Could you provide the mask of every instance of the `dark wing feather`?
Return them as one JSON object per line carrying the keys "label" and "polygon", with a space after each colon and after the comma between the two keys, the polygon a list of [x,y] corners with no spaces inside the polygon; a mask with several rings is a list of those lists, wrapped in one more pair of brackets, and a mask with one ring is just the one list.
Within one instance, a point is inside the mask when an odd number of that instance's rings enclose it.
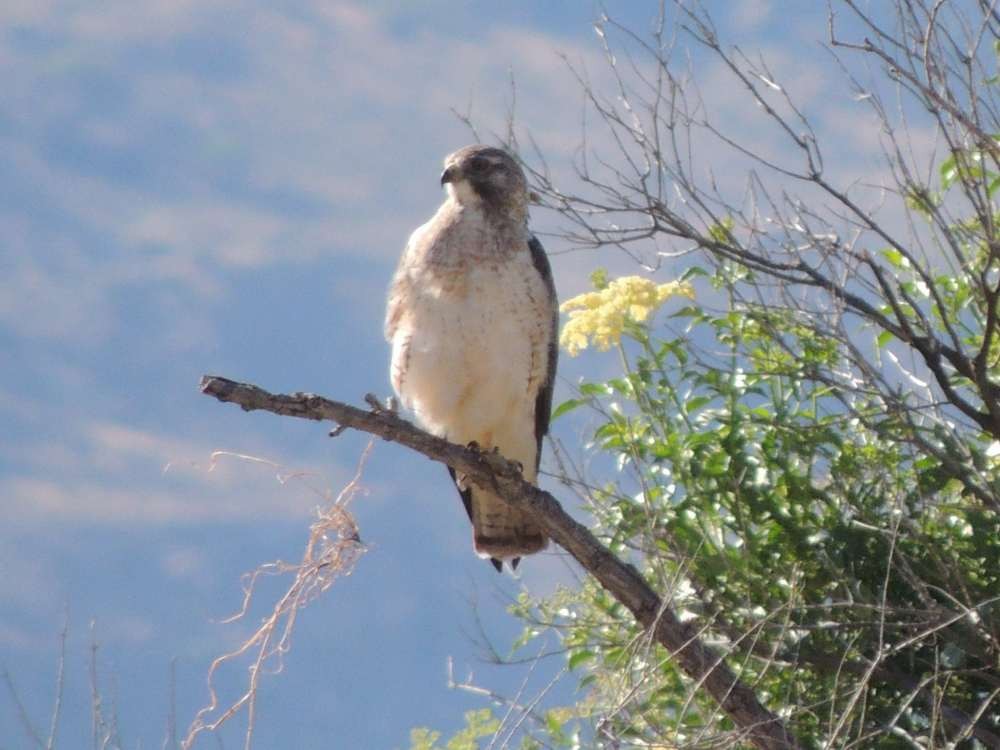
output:
{"label": "dark wing feather", "polygon": [[[473,519],[472,515],[471,500],[472,492],[471,488],[463,489],[459,486],[455,470],[450,467],[446,467],[459,493],[471,524]],[[490,558],[490,562],[498,573],[502,572],[502,561],[495,558]],[[512,565],[516,569],[516,562],[519,562],[519,557]]]}
{"label": "dark wing feather", "polygon": [[535,411],[535,434],[538,446],[536,462],[536,472],[541,458],[543,437],[547,434],[551,418],[552,400],[558,356],[558,302],[551,268],[546,254],[539,240],[532,235],[528,244],[533,264],[545,284],[551,301],[551,324],[548,348],[548,366],[546,376],[536,398]]}

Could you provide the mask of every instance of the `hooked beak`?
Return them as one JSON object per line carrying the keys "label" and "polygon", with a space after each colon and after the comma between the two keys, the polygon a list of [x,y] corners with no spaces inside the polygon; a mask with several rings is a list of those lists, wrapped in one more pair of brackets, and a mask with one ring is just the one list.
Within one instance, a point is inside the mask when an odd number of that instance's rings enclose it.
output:
{"label": "hooked beak", "polygon": [[440,182],[441,186],[455,181],[458,174],[458,170],[456,166],[453,165],[446,168],[442,173],[440,177]]}

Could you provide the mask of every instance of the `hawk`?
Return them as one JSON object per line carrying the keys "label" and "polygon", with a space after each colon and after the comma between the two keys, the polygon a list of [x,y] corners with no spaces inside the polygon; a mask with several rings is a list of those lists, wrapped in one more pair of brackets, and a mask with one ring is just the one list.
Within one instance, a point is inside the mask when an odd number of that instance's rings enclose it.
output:
{"label": "hawk", "polygon": [[[524,173],[512,156],[502,149],[473,144],[446,157],[440,181],[448,196],[431,219],[411,233],[389,290],[384,334],[392,347],[390,375],[393,387],[403,403],[427,431],[460,444],[477,444],[481,450],[497,449],[505,457],[521,464],[526,481],[536,482],[543,437],[548,431],[557,354],[558,302],[545,250],[527,227],[529,194]],[[515,569],[522,556],[541,551],[548,542],[544,532],[526,511],[511,506],[497,496],[466,483],[463,476],[448,467],[473,527],[474,550],[501,571],[504,559]]]}

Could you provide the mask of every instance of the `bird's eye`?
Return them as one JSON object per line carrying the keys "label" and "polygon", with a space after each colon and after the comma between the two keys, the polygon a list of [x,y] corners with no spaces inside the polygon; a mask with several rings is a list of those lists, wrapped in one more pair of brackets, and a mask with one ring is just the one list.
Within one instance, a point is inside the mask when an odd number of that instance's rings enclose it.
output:
{"label": "bird's eye", "polygon": [[490,162],[484,158],[475,158],[470,161],[469,166],[471,171],[480,173],[487,171],[490,166]]}

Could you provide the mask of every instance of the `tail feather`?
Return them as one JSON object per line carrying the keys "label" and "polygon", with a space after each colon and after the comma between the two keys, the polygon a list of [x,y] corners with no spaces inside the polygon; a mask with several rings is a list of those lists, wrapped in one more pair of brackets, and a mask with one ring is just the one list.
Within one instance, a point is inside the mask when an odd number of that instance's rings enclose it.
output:
{"label": "tail feather", "polygon": [[543,550],[547,544],[547,538],[528,511],[511,506],[497,495],[472,487],[470,498],[471,515],[474,534],[474,547],[478,554],[502,560],[516,558]]}
{"label": "tail feather", "polygon": [[528,512],[512,506],[496,495],[473,487],[466,487],[452,468],[447,468],[458,490],[473,527],[474,549],[480,556],[488,558],[498,572],[502,572],[503,561],[507,561],[512,570],[516,569],[521,557],[538,552],[547,546],[547,537]]}
{"label": "tail feather", "polygon": [[[502,573],[503,567],[503,560],[494,557],[490,557],[489,560],[498,573]],[[516,571],[521,560],[521,557],[514,557],[507,560],[509,566],[512,571]]]}

